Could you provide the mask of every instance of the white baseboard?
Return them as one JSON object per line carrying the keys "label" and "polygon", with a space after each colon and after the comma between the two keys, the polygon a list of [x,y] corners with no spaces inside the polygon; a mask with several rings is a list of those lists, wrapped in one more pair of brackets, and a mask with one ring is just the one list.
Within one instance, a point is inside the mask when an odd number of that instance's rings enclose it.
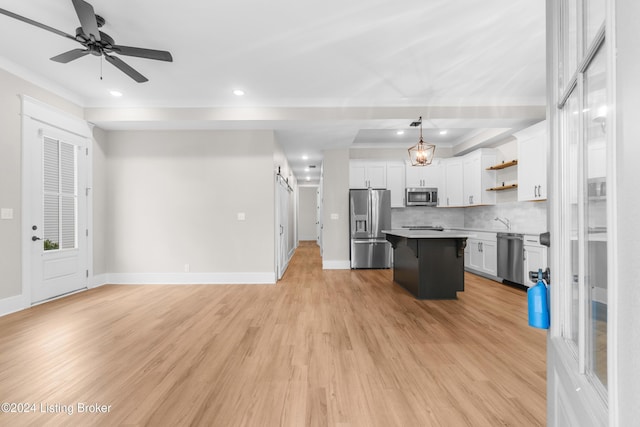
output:
{"label": "white baseboard", "polygon": [[347,269],[347,270],[351,268],[351,264],[350,260],[323,260],[323,270],[343,270]]}
{"label": "white baseboard", "polygon": [[171,285],[208,284],[214,285],[223,284],[276,284],[275,272],[263,272],[261,273],[111,273],[106,275],[106,283],[126,285],[131,284],[148,284]]}
{"label": "white baseboard", "polygon": [[109,283],[108,280],[108,275],[106,274],[101,274],[97,275],[94,275],[90,285],[89,288],[94,288],[102,286]]}
{"label": "white baseboard", "polygon": [[[210,284],[212,285],[227,284],[276,284],[275,272],[264,272],[262,273],[122,273],[102,274],[93,276],[88,288],[94,288],[108,284],[155,284],[166,285]],[[11,297],[0,299],[0,317],[32,307],[30,302],[25,300],[25,295],[17,295]]]}
{"label": "white baseboard", "polygon": [[7,315],[28,308],[29,304],[26,303],[23,295],[16,295],[18,296],[7,297],[9,298],[0,299],[0,316]]}

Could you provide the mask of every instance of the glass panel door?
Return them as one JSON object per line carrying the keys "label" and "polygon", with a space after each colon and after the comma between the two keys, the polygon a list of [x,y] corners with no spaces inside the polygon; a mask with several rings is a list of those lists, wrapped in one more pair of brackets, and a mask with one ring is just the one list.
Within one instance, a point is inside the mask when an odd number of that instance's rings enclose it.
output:
{"label": "glass panel door", "polygon": [[43,205],[44,215],[43,232],[44,236],[43,249],[46,251],[64,249],[73,249],[77,247],[77,159],[76,146],[44,136],[43,145]]}
{"label": "glass panel door", "polygon": [[563,178],[568,184],[563,217],[565,222],[563,228],[566,235],[564,240],[568,245],[563,253],[565,257],[564,265],[567,270],[564,282],[570,284],[564,296],[568,302],[566,306],[567,310],[563,331],[564,338],[572,343],[573,349],[577,352],[579,341],[580,298],[579,245],[579,210],[578,199],[579,189],[578,185],[580,177],[579,161],[580,111],[578,97],[578,91],[574,89],[562,111],[563,129],[565,144],[565,165],[564,170],[566,174]]}
{"label": "glass panel door", "polygon": [[585,43],[583,44],[585,51],[593,42],[597,33],[604,23],[606,16],[606,0],[583,0],[584,28],[584,37]]}
{"label": "glass panel door", "polygon": [[588,293],[587,300],[588,305],[587,334],[587,370],[594,375],[603,386],[607,386],[607,245],[608,238],[607,229],[607,193],[606,189],[607,177],[607,157],[606,140],[607,124],[606,75],[606,49],[601,47],[589,65],[584,75],[584,112],[585,171],[586,179],[584,205],[585,219],[584,223],[586,240],[585,249],[585,281]]}
{"label": "glass panel door", "polygon": [[578,59],[578,0],[562,0],[561,17],[562,21],[560,39],[561,40],[558,77],[559,91],[562,93],[567,90],[577,69]]}

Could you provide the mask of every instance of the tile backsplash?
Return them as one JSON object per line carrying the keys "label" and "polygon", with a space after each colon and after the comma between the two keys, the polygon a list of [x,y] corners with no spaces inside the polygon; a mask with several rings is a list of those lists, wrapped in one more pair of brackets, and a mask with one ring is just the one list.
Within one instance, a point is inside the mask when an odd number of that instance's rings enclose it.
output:
{"label": "tile backsplash", "polygon": [[400,228],[406,225],[440,225],[446,228],[451,228],[464,227],[465,215],[465,208],[448,208],[426,207],[409,207],[407,208],[393,208],[391,217],[392,221],[392,228]]}
{"label": "tile backsplash", "polygon": [[488,206],[481,206],[466,208],[464,210],[464,226],[467,228],[507,229],[501,223],[494,220],[497,217],[507,218],[511,223],[511,229],[515,231],[521,231],[542,232],[547,231],[547,201],[540,201],[538,202],[518,202],[504,203]]}
{"label": "tile backsplash", "polygon": [[538,202],[518,202],[500,203],[495,205],[460,208],[414,207],[392,209],[392,228],[400,228],[406,225],[441,225],[447,228],[461,228],[506,229],[501,223],[495,221],[494,218],[499,217],[507,218],[511,223],[512,230],[517,231],[533,232],[537,233],[547,231],[547,201]]}

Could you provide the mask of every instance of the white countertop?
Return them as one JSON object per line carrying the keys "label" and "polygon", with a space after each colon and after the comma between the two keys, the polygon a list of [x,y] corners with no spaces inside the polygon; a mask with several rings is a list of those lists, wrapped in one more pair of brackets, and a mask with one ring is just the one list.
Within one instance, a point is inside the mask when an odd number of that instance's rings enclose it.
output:
{"label": "white countertop", "polygon": [[545,231],[536,231],[532,230],[516,229],[508,230],[505,228],[496,228],[498,229],[491,228],[459,228],[446,228],[446,230],[451,231],[477,232],[500,233],[514,233],[526,235],[539,235]]}
{"label": "white countertop", "polygon": [[422,230],[396,229],[391,230],[382,230],[383,233],[407,238],[426,239],[435,239],[442,238],[446,239],[453,238],[470,238],[477,237],[473,234],[465,231],[452,230],[444,231]]}

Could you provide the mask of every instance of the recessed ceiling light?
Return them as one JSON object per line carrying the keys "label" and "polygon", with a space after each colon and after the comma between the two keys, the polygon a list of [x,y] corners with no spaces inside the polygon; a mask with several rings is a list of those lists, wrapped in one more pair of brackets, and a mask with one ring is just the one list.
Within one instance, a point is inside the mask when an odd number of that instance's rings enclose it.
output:
{"label": "recessed ceiling light", "polygon": [[245,94],[244,90],[239,89],[235,89],[233,92],[234,95],[239,96],[243,96]]}
{"label": "recessed ceiling light", "polygon": [[308,155],[303,155],[302,158],[304,160],[308,160],[309,156],[308,158]]}
{"label": "recessed ceiling light", "polygon": [[398,135],[403,135],[405,133],[404,130],[399,130],[395,133]]}
{"label": "recessed ceiling light", "polygon": [[308,167],[304,169],[305,172],[309,172],[310,170]]}
{"label": "recessed ceiling light", "polygon": [[449,132],[446,130],[442,130],[438,133],[441,135],[445,135]]}
{"label": "recessed ceiling light", "polygon": [[310,181],[311,179],[308,175],[306,178],[306,181]]}
{"label": "recessed ceiling light", "polygon": [[115,97],[119,97],[123,96],[123,93],[117,90],[110,90],[110,94]]}

